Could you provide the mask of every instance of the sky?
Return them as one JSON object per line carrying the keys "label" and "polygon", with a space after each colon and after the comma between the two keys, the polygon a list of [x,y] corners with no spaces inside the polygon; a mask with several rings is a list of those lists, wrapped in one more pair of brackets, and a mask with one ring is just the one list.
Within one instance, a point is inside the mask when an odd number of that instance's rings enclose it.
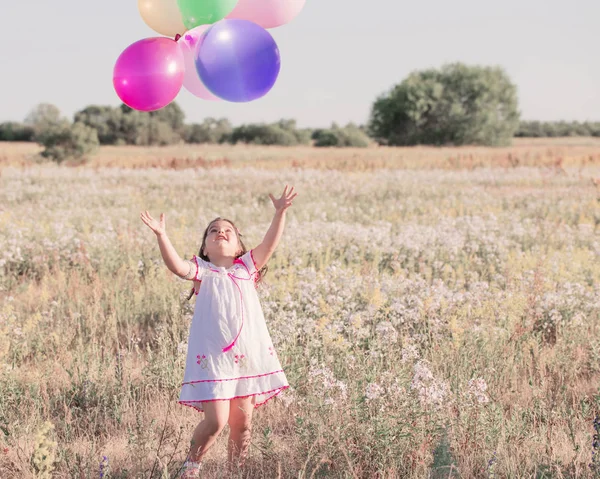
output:
{"label": "sky", "polygon": [[[175,100],[185,112],[187,123],[200,122],[206,117],[227,118],[235,125],[253,122],[270,122],[285,118],[296,118],[300,127],[325,127],[335,121],[339,124],[367,122],[373,101],[401,81],[411,72],[455,62],[503,67],[518,89],[521,118],[527,120],[600,121],[600,0],[505,0],[498,2],[475,0],[421,0],[410,2],[399,0],[307,0],[304,10],[289,24],[270,30],[280,50],[282,65],[275,87],[261,99],[246,103],[212,102],[199,99],[183,89]],[[42,0],[16,1],[2,0],[0,11],[0,121],[22,121],[38,103],[53,103],[68,117],[91,104],[116,106],[121,103],[112,86],[113,66],[122,51],[138,39],[161,36],[146,25],[139,14],[136,0]]]}

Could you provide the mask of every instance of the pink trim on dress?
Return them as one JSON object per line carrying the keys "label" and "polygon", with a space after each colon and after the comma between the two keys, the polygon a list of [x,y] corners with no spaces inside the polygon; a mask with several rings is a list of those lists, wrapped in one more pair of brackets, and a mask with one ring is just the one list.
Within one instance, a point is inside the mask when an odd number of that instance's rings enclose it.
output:
{"label": "pink trim on dress", "polygon": [[250,379],[267,376],[270,375],[282,372],[284,372],[283,369],[282,370],[278,370],[273,372],[257,375],[251,376],[247,376],[234,378],[222,379],[212,379],[192,381],[182,383],[182,386],[189,384],[209,382],[223,382],[244,379]]}
{"label": "pink trim on dress", "polygon": [[[242,261],[236,262],[238,259],[234,260],[234,264],[242,264],[246,270],[248,274],[249,278],[244,278],[237,276],[230,272],[227,272],[227,275],[232,281],[237,288],[240,295],[240,305],[242,314],[241,317],[241,323],[240,327],[236,336],[231,343],[222,348],[222,352],[227,352],[231,350],[235,345],[238,339],[241,334],[242,329],[244,325],[245,316],[244,311],[245,311],[243,295],[242,289],[235,279],[245,281],[252,280],[252,276],[249,271],[247,266]],[[210,271],[220,273],[221,271],[210,267]]]}
{"label": "pink trim on dress", "polygon": [[[290,386],[282,386],[282,387],[271,390],[270,391],[255,393],[243,396],[237,396],[232,398],[222,399],[210,399],[199,401],[178,401],[178,403],[184,406],[190,407],[196,410],[196,411],[203,412],[203,409],[201,409],[201,404],[205,402],[228,401],[236,399],[245,398],[261,395],[272,393],[275,393],[263,401],[254,405],[255,409],[265,404]],[[190,403],[200,403],[199,407],[194,406]]]}
{"label": "pink trim on dress", "polygon": [[198,260],[197,256],[194,255],[194,261],[196,265],[196,273],[194,279],[196,281],[200,281],[198,277],[199,271],[199,267]]}
{"label": "pink trim on dress", "polygon": [[244,310],[245,310],[243,294],[242,289],[236,281],[236,279],[245,280],[245,278],[240,278],[236,276],[231,273],[226,274],[232,281],[237,288],[239,292],[240,296],[240,305],[242,314],[241,317],[241,324],[237,334],[233,341],[222,349],[222,352],[226,352],[232,349],[236,343],[241,333],[242,329],[244,325]]}

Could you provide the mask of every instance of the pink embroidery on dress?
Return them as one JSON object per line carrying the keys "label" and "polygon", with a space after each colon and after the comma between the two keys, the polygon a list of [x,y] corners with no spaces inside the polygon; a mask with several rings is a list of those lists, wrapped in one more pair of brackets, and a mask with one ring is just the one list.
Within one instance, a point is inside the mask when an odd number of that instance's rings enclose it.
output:
{"label": "pink embroidery on dress", "polygon": [[234,362],[237,364],[244,361],[245,359],[245,355],[241,354],[239,355],[237,354],[236,353]]}
{"label": "pink embroidery on dress", "polygon": [[206,355],[197,355],[197,364],[201,366],[202,369],[207,369],[208,365],[208,361],[206,357]]}
{"label": "pink embroidery on dress", "polygon": [[276,352],[274,348],[272,346],[268,348],[269,352],[270,355],[272,356],[276,356]]}

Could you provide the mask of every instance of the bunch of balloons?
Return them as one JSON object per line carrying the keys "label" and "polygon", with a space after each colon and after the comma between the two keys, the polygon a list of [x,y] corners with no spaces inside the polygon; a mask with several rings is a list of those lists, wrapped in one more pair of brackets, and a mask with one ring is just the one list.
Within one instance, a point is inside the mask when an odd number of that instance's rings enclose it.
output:
{"label": "bunch of balloons", "polygon": [[288,23],[300,13],[306,0],[138,0],[138,10],[148,26],[163,36],[143,39],[132,44],[121,53],[114,67],[113,84],[118,97],[128,106],[138,111],[151,111],[161,109],[172,101],[183,87],[199,98],[207,100],[223,100],[233,102],[246,102],[255,100],[267,94],[275,83],[280,71],[280,54],[276,43],[268,30]]}

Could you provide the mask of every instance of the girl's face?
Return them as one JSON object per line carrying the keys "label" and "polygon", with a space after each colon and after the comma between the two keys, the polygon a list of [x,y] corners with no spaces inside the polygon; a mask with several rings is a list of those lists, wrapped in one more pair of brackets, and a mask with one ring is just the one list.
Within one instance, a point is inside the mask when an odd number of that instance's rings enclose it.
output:
{"label": "girl's face", "polygon": [[242,250],[236,233],[232,224],[224,220],[217,220],[209,226],[205,240],[203,252],[209,259],[215,257],[237,257]]}

